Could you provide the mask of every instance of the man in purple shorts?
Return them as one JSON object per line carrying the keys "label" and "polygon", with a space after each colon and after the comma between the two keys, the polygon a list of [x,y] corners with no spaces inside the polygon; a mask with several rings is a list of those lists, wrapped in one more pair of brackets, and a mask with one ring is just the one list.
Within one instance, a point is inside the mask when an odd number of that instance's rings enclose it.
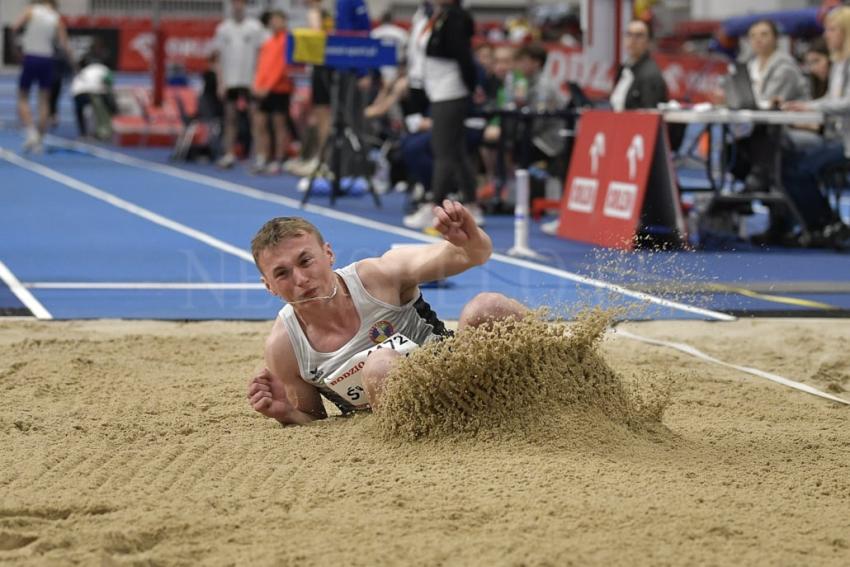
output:
{"label": "man in purple shorts", "polygon": [[[15,33],[22,32],[21,42],[23,55],[23,64],[19,84],[18,101],[17,106],[20,119],[26,131],[24,146],[25,151],[41,151],[42,137],[46,131],[49,117],[49,93],[56,79],[54,71],[54,46],[58,42],[72,60],[67,38],[67,32],[56,8],[55,0],[39,0],[28,7],[12,28]],[[38,122],[35,126],[29,103],[29,93],[33,84],[38,84]]]}

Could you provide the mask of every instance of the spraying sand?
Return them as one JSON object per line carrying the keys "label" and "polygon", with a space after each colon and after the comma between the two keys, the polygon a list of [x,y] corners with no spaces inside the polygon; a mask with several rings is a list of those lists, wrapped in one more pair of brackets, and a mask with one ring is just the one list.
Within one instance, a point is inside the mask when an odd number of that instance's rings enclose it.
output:
{"label": "spraying sand", "polygon": [[[664,350],[612,336],[599,343],[600,318],[589,317],[565,338],[561,329],[533,320],[471,333],[464,341],[447,341],[415,356],[392,377],[381,412],[327,420],[302,428],[284,428],[250,411],[245,395],[246,380],[257,369],[268,324],[230,323],[88,322],[54,323],[0,321],[0,560],[13,565],[476,565],[656,565],[685,564],[848,565],[850,557],[850,411],[831,403]],[[850,388],[850,330],[841,320],[751,320],[732,323],[662,322],[626,325],[629,330],[649,336],[689,342],[719,358],[768,370],[847,396]]]}

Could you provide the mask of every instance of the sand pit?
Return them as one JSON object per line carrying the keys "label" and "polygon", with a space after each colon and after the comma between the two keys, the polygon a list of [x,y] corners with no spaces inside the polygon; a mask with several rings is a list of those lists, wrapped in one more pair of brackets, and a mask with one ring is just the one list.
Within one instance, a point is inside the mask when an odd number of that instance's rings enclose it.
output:
{"label": "sand pit", "polygon": [[[389,434],[377,415],[334,418],[303,428],[283,428],[251,411],[244,396],[247,379],[261,364],[260,354],[269,323],[37,322],[0,320],[0,564],[109,565],[654,565],[683,564],[850,565],[850,409],[670,351],[611,336],[602,341],[597,362],[619,380],[626,405],[585,403],[587,396],[541,406],[522,420],[491,410],[500,423],[466,423],[463,435],[433,435],[433,428],[415,428],[416,436]],[[842,320],[749,320],[732,323],[659,322],[625,325],[629,330],[651,337],[688,342],[718,358],[765,369],[850,398],[850,327]],[[665,390],[670,395],[660,421],[653,418],[651,408]],[[471,404],[500,403],[498,394]]]}

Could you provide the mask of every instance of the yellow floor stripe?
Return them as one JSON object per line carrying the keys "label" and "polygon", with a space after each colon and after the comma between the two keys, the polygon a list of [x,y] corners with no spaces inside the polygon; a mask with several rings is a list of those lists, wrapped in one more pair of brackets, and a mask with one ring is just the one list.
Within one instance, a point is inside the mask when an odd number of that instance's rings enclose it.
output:
{"label": "yellow floor stripe", "polygon": [[803,307],[826,310],[835,310],[835,306],[820,302],[803,299],[759,293],[743,288],[718,284],[710,286],[713,290],[735,293],[748,297],[767,301]]}

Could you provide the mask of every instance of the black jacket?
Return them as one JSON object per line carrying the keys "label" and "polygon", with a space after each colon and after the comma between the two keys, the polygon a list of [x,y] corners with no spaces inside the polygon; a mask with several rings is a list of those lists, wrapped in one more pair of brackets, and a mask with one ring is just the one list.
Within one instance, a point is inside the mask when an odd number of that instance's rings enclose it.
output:
{"label": "black jacket", "polygon": [[[630,67],[634,76],[634,80],[626,96],[625,109],[629,110],[640,109],[655,109],[658,103],[668,101],[668,93],[666,84],[658,66],[647,52],[643,57]],[[621,65],[618,70],[615,78],[614,85],[618,82],[625,66]]]}
{"label": "black jacket", "polygon": [[463,81],[470,93],[474,92],[477,84],[477,73],[472,54],[471,39],[474,33],[474,23],[470,14],[455,3],[447,7],[436,17],[426,49],[427,56],[454,60],[458,62]]}

